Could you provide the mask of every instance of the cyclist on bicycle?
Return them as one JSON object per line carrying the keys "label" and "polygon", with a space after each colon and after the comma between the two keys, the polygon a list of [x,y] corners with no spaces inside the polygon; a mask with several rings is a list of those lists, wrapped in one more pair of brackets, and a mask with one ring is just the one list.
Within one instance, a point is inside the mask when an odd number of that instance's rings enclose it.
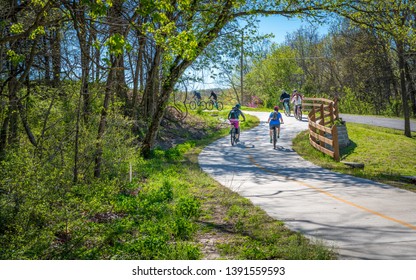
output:
{"label": "cyclist on bicycle", "polygon": [[283,119],[281,113],[277,111],[279,111],[279,107],[275,105],[274,110],[274,111],[270,113],[268,120],[269,125],[270,143],[272,143],[272,137],[273,129],[276,128],[277,128],[277,138],[280,138],[280,124],[284,124]]}
{"label": "cyclist on bicycle", "polygon": [[284,107],[288,109],[287,110],[290,116],[290,95],[285,91],[283,91],[280,97],[280,102],[282,102]]}
{"label": "cyclist on bicycle", "polygon": [[214,105],[216,109],[218,109],[217,96],[217,94],[213,91],[211,91],[211,93],[209,97],[209,99],[213,102],[213,106]]}
{"label": "cyclist on bicycle", "polygon": [[[295,117],[298,112],[299,109],[302,109],[302,104],[303,98],[302,94],[301,94],[295,89],[293,92],[291,100],[294,105],[294,109]],[[300,117],[302,117],[301,115]]]}
{"label": "cyclist on bicycle", "polygon": [[240,104],[236,104],[236,106],[232,108],[228,115],[228,119],[233,126],[235,127],[236,131],[236,142],[239,142],[240,131],[239,124],[239,119],[240,115],[242,116],[244,121],[245,121],[245,117],[241,110],[240,109]]}
{"label": "cyclist on bicycle", "polygon": [[193,98],[196,99],[198,106],[200,103],[201,99],[201,95],[198,91],[194,91],[193,94]]}

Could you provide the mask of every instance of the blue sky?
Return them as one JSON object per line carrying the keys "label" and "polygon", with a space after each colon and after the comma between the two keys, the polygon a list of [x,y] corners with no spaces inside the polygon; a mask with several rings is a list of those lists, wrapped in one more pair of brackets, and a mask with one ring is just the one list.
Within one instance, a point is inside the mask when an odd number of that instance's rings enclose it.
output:
{"label": "blue sky", "polygon": [[[297,18],[288,18],[281,16],[271,16],[267,17],[259,17],[260,21],[259,26],[259,33],[264,34],[273,33],[275,37],[273,41],[277,43],[283,43],[285,39],[286,34],[294,32],[302,27],[306,27],[311,25],[311,23],[301,20]],[[323,26],[315,25],[320,35],[326,34],[328,30],[328,26]]]}
{"label": "blue sky", "polygon": [[[286,35],[292,33],[296,31],[302,27],[310,27],[311,23],[303,20],[303,21],[298,18],[288,18],[283,16],[275,16],[263,17],[259,17],[259,34],[267,34],[272,33],[276,37],[269,39],[272,41],[279,44],[284,42]],[[220,86],[216,82],[208,77],[206,77],[205,83],[196,83],[194,86],[196,90],[207,89],[216,87]],[[320,35],[325,35],[328,31],[328,26],[326,25],[323,26],[315,25]]]}

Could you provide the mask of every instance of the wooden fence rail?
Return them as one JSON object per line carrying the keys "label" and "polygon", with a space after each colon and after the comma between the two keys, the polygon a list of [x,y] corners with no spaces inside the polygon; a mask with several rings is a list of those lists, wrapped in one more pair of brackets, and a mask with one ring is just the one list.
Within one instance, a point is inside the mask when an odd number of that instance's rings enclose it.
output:
{"label": "wooden fence rail", "polygon": [[302,105],[305,111],[309,111],[308,117],[309,139],[311,145],[318,150],[334,158],[334,160],[339,161],[340,159],[338,137],[338,133],[335,121],[339,119],[339,114],[337,100],[332,100],[321,98],[304,98],[304,102]]}

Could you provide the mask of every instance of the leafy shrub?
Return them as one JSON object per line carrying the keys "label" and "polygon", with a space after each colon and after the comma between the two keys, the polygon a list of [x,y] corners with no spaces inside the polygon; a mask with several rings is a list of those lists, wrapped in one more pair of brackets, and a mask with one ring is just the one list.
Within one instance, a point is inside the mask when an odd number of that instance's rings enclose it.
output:
{"label": "leafy shrub", "polygon": [[179,199],[176,205],[176,211],[178,215],[189,218],[194,218],[199,216],[201,210],[200,209],[200,202],[196,199],[192,197],[186,196],[179,198]]}

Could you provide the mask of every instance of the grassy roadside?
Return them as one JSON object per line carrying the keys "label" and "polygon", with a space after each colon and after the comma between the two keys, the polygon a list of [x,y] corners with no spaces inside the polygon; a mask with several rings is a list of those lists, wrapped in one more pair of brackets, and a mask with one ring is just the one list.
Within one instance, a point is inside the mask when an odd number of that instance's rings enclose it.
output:
{"label": "grassy roadside", "polygon": [[391,129],[367,125],[352,123],[348,123],[347,127],[351,145],[341,150],[341,161],[365,163],[364,169],[356,169],[348,167],[342,163],[334,162],[330,157],[323,154],[312,148],[309,143],[307,130],[301,133],[294,139],[293,145],[296,151],[304,158],[318,165],[331,170],[388,184],[401,188],[416,192],[416,185],[404,176],[416,176],[416,133],[412,134],[412,138],[405,137],[402,131]]}
{"label": "grassy roadside", "polygon": [[[330,259],[336,257],[330,250],[319,244],[314,244],[300,234],[289,231],[281,222],[271,219],[266,213],[235,193],[220,185],[200,169],[196,158],[204,146],[221,137],[228,134],[229,128],[226,118],[228,111],[219,112],[197,112],[188,118],[186,124],[166,122],[159,138],[186,141],[166,150],[160,148],[153,151],[151,159],[144,160],[136,147],[125,146],[119,150],[108,150],[108,158],[127,154],[128,158],[109,166],[106,175],[99,179],[90,179],[73,184],[72,179],[63,177],[60,170],[53,167],[37,168],[37,159],[25,154],[12,154],[8,160],[0,162],[0,260],[55,260],[59,259],[86,260],[152,260],[245,259]],[[246,116],[246,121],[241,123],[243,131],[257,124],[258,120],[251,116]]]}

